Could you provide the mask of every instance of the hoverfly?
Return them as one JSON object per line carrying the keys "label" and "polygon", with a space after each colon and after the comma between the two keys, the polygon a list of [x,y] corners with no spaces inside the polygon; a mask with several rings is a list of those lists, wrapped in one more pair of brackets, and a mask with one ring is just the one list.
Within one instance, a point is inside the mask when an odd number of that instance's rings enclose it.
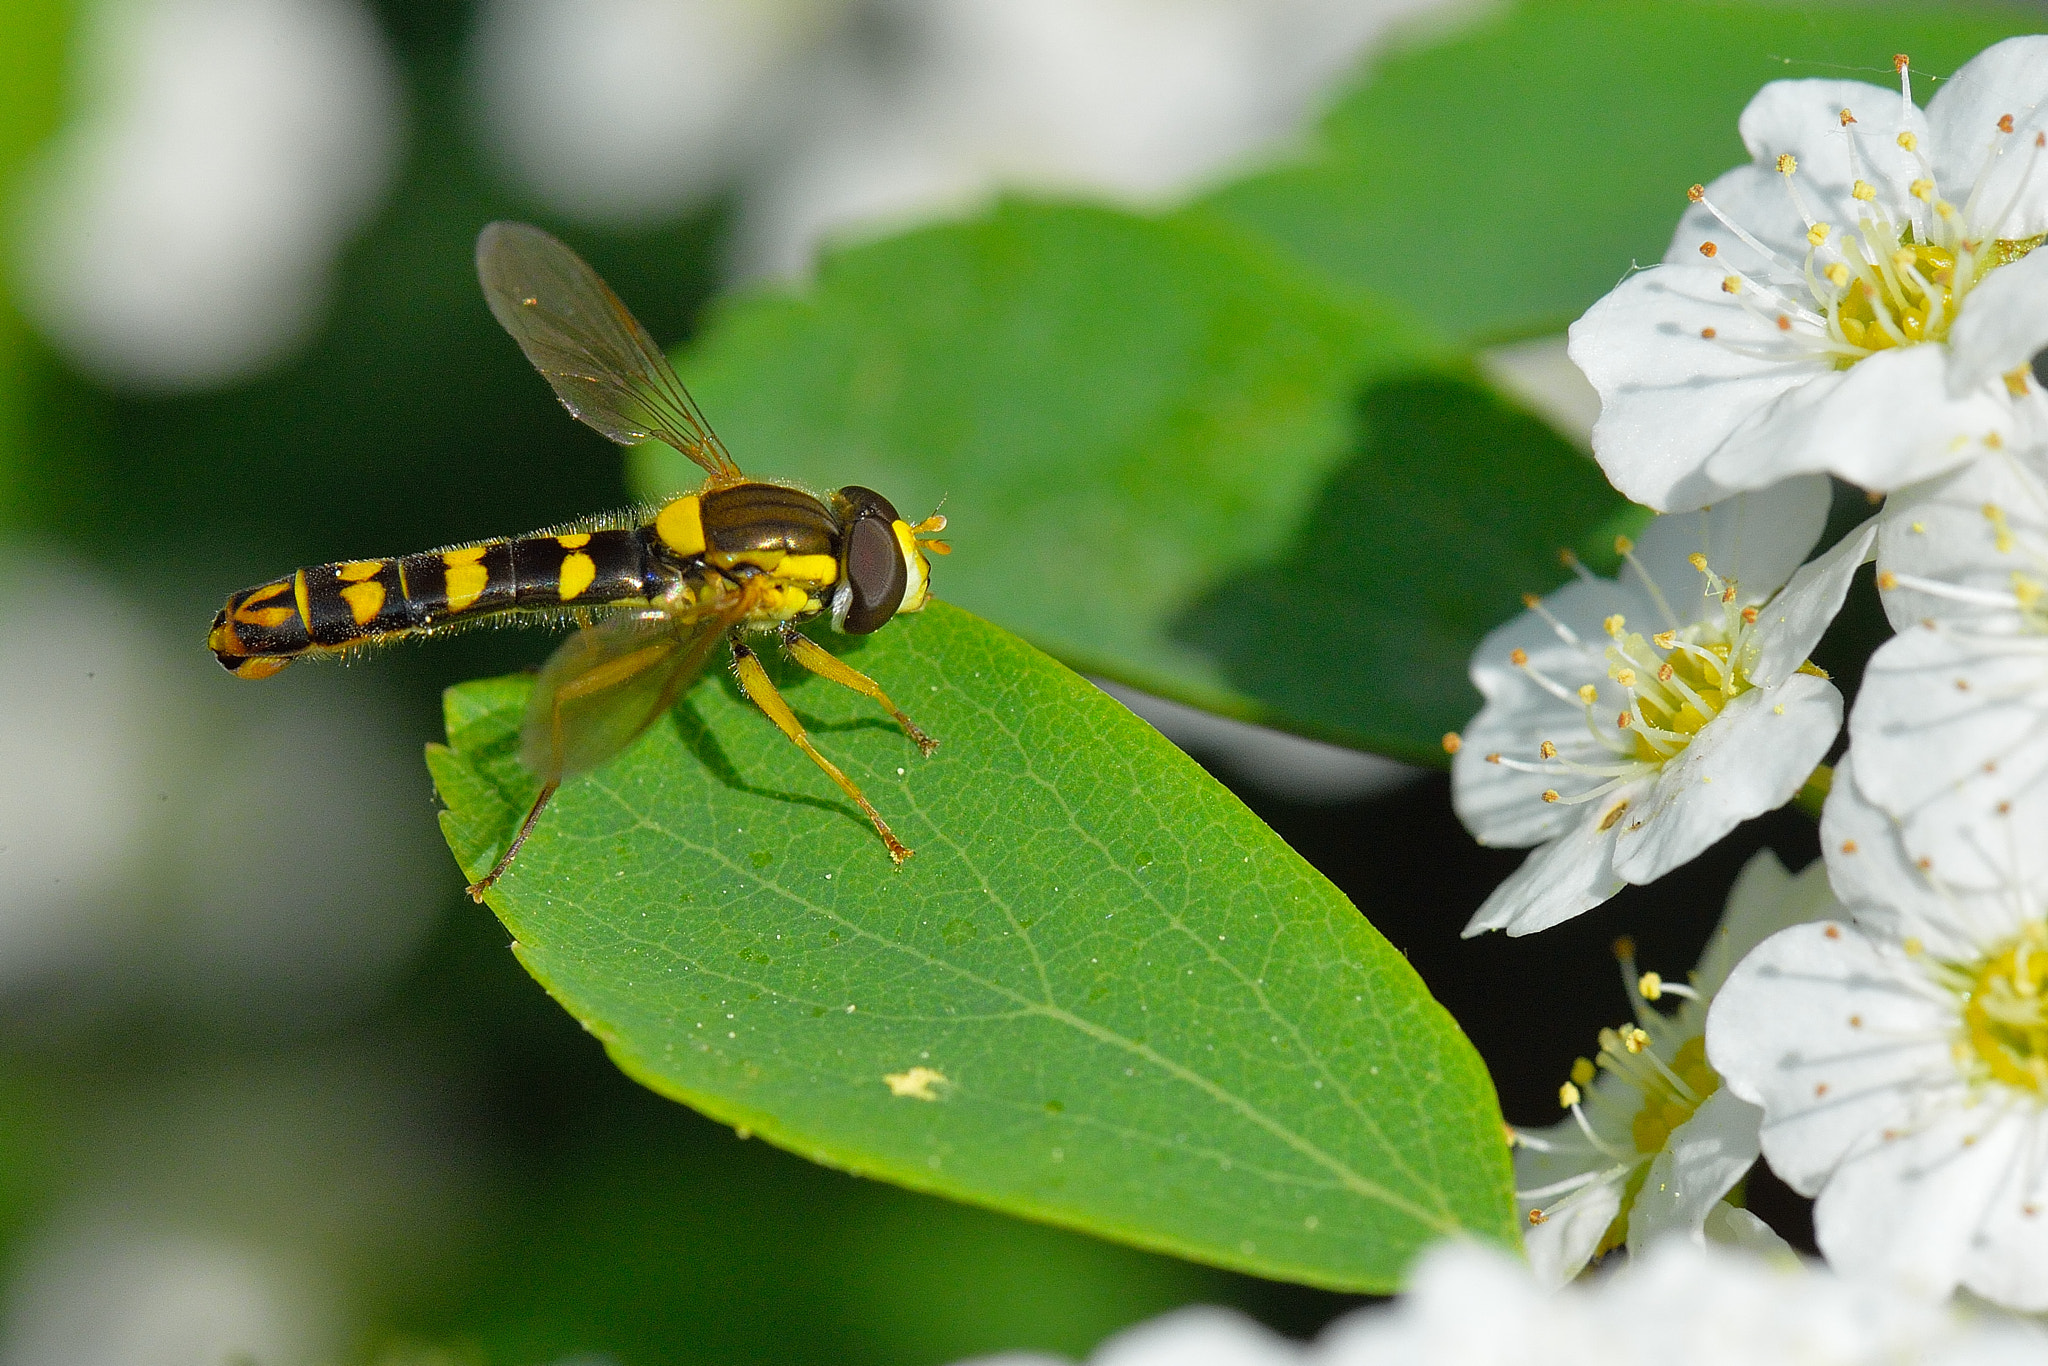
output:
{"label": "hoverfly", "polygon": [[238,678],[268,678],[300,656],[339,654],[394,637],[439,634],[484,618],[554,620],[568,613],[581,624],[540,669],[523,721],[520,758],[542,784],[524,822],[490,871],[467,889],[476,900],[505,873],[560,785],[619,754],[666,712],[726,641],[740,690],[867,815],[897,865],[911,854],[853,782],[817,749],[769,678],[747,636],[769,634],[796,665],[876,700],[926,756],[936,746],[875,683],[800,633],[798,625],[823,614],[843,633],[866,634],[929,601],[929,553],[948,554],[938,514],[911,526],[880,493],[850,485],[822,498],[791,484],[744,477],[648,333],[591,267],[558,239],[530,225],[497,221],[478,237],[477,268],[488,306],[571,414],[617,444],[662,440],[706,470],[701,488],[652,508],[589,518],[559,530],[477,542],[402,557],[345,561],[311,567],[233,594],[215,617],[207,645]]}

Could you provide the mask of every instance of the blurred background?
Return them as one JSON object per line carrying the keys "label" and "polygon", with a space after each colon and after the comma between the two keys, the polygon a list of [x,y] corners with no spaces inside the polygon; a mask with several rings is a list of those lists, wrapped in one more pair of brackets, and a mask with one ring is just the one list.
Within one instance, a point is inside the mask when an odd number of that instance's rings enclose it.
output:
{"label": "blurred background", "polygon": [[[1115,1328],[1191,1300],[1229,1303],[1303,1336],[1351,1302],[1136,1252],[817,1169],[641,1092],[522,972],[441,845],[420,746],[438,738],[441,688],[543,659],[545,636],[485,631],[253,687],[229,682],[200,645],[224,594],[294,566],[522,531],[628,501],[619,454],[571,423],[483,308],[470,261],[477,228],[500,216],[536,221],[572,239],[667,346],[688,340],[707,300],[748,279],[805,277],[822,243],[878,234],[1021,188],[1160,205],[1275,153],[1381,50],[1470,20],[1471,4],[1390,0],[10,0],[0,24],[0,912],[0,1366],[226,1362],[630,1366],[707,1362],[934,1363],[1016,1347],[1081,1354]],[[1717,850],[1694,904],[1637,927],[1632,899],[1533,944],[1459,943],[1456,930],[1517,857],[1476,851],[1452,819],[1442,777],[1118,692],[1231,784],[1404,948],[1494,1066],[1511,1119],[1546,1122],[1558,1078],[1625,1001],[1560,1002],[1553,983],[1597,971],[1619,924],[1638,929],[1645,965],[1682,973],[1742,857],[1769,841],[1796,867],[1812,855],[1811,823],[1776,817]],[[1578,437],[1591,418],[1549,343],[1494,352],[1488,373]]]}

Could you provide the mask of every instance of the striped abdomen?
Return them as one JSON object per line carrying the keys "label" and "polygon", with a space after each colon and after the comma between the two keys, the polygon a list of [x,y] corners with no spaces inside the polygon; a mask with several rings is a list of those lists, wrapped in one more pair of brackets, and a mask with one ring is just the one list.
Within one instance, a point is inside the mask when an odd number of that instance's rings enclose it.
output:
{"label": "striped abdomen", "polygon": [[245,677],[265,677],[304,653],[343,649],[367,639],[427,630],[459,620],[502,611],[591,606],[651,598],[674,571],[663,572],[650,554],[644,528],[527,537],[405,556],[319,565],[236,594],[217,616],[208,643],[224,667]]}

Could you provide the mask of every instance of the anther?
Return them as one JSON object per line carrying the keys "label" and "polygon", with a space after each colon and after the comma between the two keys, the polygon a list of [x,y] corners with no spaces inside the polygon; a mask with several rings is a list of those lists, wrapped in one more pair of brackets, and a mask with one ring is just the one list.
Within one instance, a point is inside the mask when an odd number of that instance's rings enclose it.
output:
{"label": "anther", "polygon": [[1846,265],[1840,262],[1829,263],[1823,272],[1826,279],[1837,288],[1846,288],[1852,278],[1851,273]]}
{"label": "anther", "polygon": [[1637,987],[1639,993],[1646,1000],[1655,1002],[1660,999],[1663,993],[1663,983],[1660,974],[1652,971],[1642,973],[1638,980]]}
{"label": "anther", "polygon": [[1825,244],[1832,231],[1831,226],[1824,222],[1818,222],[1808,229],[1807,236],[1809,244],[1817,248]]}
{"label": "anther", "polygon": [[1558,803],[1561,799],[1561,795],[1556,789],[1545,789],[1541,794],[1542,800],[1547,803]]}
{"label": "anther", "polygon": [[1582,1056],[1575,1059],[1571,1066],[1569,1075],[1574,1083],[1582,1087],[1591,1085],[1597,1074],[1595,1064],[1589,1059]]}
{"label": "anther", "polygon": [[1697,571],[1703,573],[1709,572],[1708,562],[1704,554],[1699,552],[1695,552],[1688,556],[1688,563]]}
{"label": "anther", "polygon": [[1592,684],[1584,684],[1578,689],[1578,694],[1582,702],[1589,707],[1597,701],[1597,688]]}
{"label": "anther", "polygon": [[1553,742],[1544,739],[1539,746],[1539,756],[1546,760],[1555,759],[1558,754],[1557,748]]}
{"label": "anther", "polygon": [[1625,689],[1631,689],[1635,687],[1637,680],[1637,676],[1633,669],[1622,668],[1613,675],[1617,683]]}
{"label": "anther", "polygon": [[1754,625],[1759,617],[1758,608],[1753,605],[1743,608],[1740,615],[1745,624]]}
{"label": "anther", "polygon": [[1634,718],[1631,712],[1624,710],[1617,715],[1616,723],[1619,728],[1626,729],[1632,726],[1634,722]]}
{"label": "anther", "polygon": [[1917,150],[1917,136],[1910,131],[1903,131],[1897,135],[1896,142],[1900,148],[1909,152]]}
{"label": "anther", "polygon": [[1724,277],[1721,287],[1723,292],[1733,295],[1740,293],[1742,286],[1742,278],[1736,274]]}
{"label": "anther", "polygon": [[1441,742],[1445,754],[1457,754],[1462,747],[1462,738],[1456,731],[1444,733]]}
{"label": "anther", "polygon": [[1660,666],[1657,675],[1660,682],[1670,682],[1676,674],[1672,665],[1667,662]]}
{"label": "anther", "polygon": [[1541,599],[1536,593],[1526,592],[1521,595],[1521,600],[1525,609],[1532,610],[1536,608]]}
{"label": "anther", "polygon": [[1632,552],[1634,545],[1632,539],[1625,535],[1617,535],[1614,539],[1614,551],[1619,556],[1626,556]]}
{"label": "anther", "polygon": [[1840,110],[1839,114],[1840,126],[1846,127],[1857,122],[1856,118],[1848,108],[1845,107]]}
{"label": "anther", "polygon": [[1689,187],[1686,193],[1688,201],[1697,204],[1705,199],[1705,189],[1703,184],[1695,183]]}
{"label": "anther", "polygon": [[[1930,201],[1935,187],[1931,179],[1922,178],[1912,181],[1908,188],[1909,195],[1924,202]],[[1911,252],[1906,253],[1910,260]]]}
{"label": "anther", "polygon": [[1792,328],[1792,322],[1788,315],[1781,314],[1776,317],[1776,324],[1780,331],[1785,331],[1789,332]]}
{"label": "anther", "polygon": [[1796,157],[1788,153],[1781,153],[1776,159],[1775,165],[1778,172],[1782,175],[1790,176],[1796,172],[1798,163]]}
{"label": "anther", "polygon": [[1710,259],[1718,255],[1718,247],[1716,243],[1710,240],[1701,243],[1698,249],[1702,256]]}
{"label": "anther", "polygon": [[1717,329],[1710,326],[1701,328],[1700,336],[1703,339],[1713,340],[1717,335]]}
{"label": "anther", "polygon": [[1510,662],[1517,667],[1527,666],[1528,658],[1526,651],[1518,647],[1510,652]]}
{"label": "anther", "polygon": [[1667,631],[1658,634],[1651,639],[1658,649],[1669,651],[1677,645],[1677,631]]}
{"label": "anther", "polygon": [[1484,756],[1487,763],[1498,764],[1502,763],[1502,755],[1498,752],[1493,752]]}
{"label": "anther", "polygon": [[1578,1086],[1568,1081],[1559,1087],[1559,1103],[1561,1108],[1568,1109],[1580,1104],[1582,1096]]}
{"label": "anther", "polygon": [[1898,580],[1895,572],[1887,570],[1876,574],[1876,587],[1882,591],[1889,591],[1897,587]]}
{"label": "anther", "polygon": [[2011,134],[2014,130],[2014,117],[2009,113],[2001,116],[1996,125],[1999,132],[2007,134]]}
{"label": "anther", "polygon": [[1626,623],[1623,614],[1612,614],[1603,620],[1603,630],[1612,637],[1618,637],[1625,629]]}
{"label": "anther", "polygon": [[1865,202],[1873,202],[1876,198],[1876,191],[1868,182],[1858,178],[1853,184],[1851,193],[1854,199]]}

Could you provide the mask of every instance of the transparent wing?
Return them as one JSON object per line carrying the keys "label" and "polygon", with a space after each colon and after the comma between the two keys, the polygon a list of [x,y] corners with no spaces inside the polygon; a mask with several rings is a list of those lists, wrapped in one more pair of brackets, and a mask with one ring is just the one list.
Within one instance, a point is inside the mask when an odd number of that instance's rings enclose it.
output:
{"label": "transparent wing", "polygon": [[683,690],[700,675],[722,634],[740,618],[737,611],[715,613],[695,622],[682,622],[665,612],[651,611],[613,617],[578,631],[560,645],[541,670],[527,706],[522,732],[521,758],[541,781],[556,781],[592,770],[626,748],[669,709]]}
{"label": "transparent wing", "polygon": [[485,226],[477,242],[477,270],[490,309],[573,415],[614,442],[629,444],[652,438],[669,444],[716,477],[739,479],[739,470],[654,341],[597,273],[567,246],[543,230],[521,223],[495,222]]}

